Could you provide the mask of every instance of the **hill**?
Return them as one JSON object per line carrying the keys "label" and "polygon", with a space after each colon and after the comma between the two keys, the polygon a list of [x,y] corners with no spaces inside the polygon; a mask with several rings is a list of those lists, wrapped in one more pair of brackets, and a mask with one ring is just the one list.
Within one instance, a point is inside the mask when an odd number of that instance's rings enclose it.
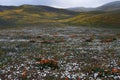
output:
{"label": "hill", "polygon": [[85,12],[94,11],[95,9],[96,8],[91,8],[79,7],[76,7],[72,8],[68,8],[67,10],[78,12]]}
{"label": "hill", "polygon": [[98,10],[107,11],[120,10],[120,1],[114,1],[116,2],[111,2],[101,6],[96,8]]}
{"label": "hill", "polygon": [[120,14],[119,16],[120,12],[120,11],[116,10],[117,11],[105,12],[92,12],[82,13],[74,17],[62,20],[60,20],[60,22],[64,22],[68,24],[77,25],[89,26],[96,27],[94,26],[106,27],[110,28],[111,27],[119,27],[120,25]]}
{"label": "hill", "polygon": [[120,25],[120,10],[118,8],[113,10],[114,9],[110,10],[110,8],[107,12],[108,7],[107,9],[104,8],[106,11],[100,9],[104,7],[99,7],[99,10],[93,11],[81,12],[76,12],[63,9],[59,9],[51,7],[46,6],[30,5],[21,5],[23,6],[13,7],[5,7],[5,6],[0,8],[1,9],[0,14],[0,27],[4,27],[9,26],[9,27],[24,26],[36,26],[49,24],[48,25],[55,23],[53,24],[60,25],[61,23],[64,24],[76,25],[93,26],[100,26],[115,27],[119,27]]}
{"label": "hill", "polygon": [[120,10],[120,1],[113,1],[115,2],[111,2],[103,5],[95,8],[91,8],[79,7],[72,8],[68,8],[68,10],[78,12],[83,12],[96,11],[107,11]]}
{"label": "hill", "polygon": [[62,9],[59,9],[46,6],[29,5],[28,5],[21,5],[23,6],[15,7],[14,9],[10,7],[9,9],[1,7],[3,8],[0,9],[4,10],[0,12],[0,26],[7,26],[7,25],[11,26],[15,25],[14,26],[18,25],[16,26],[21,25],[37,25],[41,23],[45,23],[56,22],[56,20],[67,18],[72,17],[74,15],[78,14],[78,13]]}
{"label": "hill", "polygon": [[18,9],[23,9],[23,10],[31,13],[32,11],[32,13],[37,12],[51,12],[65,14],[71,14],[69,15],[75,14],[75,12],[64,9],[62,9],[58,8],[60,9],[47,6],[35,5],[21,5],[23,6],[19,6]]}
{"label": "hill", "polygon": [[11,10],[16,8],[18,7],[12,6],[0,6],[0,12],[6,10]]}

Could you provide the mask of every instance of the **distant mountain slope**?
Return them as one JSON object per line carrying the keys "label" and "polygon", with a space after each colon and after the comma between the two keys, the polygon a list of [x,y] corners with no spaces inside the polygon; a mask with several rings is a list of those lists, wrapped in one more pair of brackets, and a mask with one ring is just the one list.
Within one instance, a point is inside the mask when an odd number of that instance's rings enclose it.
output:
{"label": "distant mountain slope", "polygon": [[114,1],[116,2],[111,2],[101,6],[95,9],[105,11],[110,11],[120,9],[120,1]]}
{"label": "distant mountain slope", "polygon": [[78,7],[72,8],[68,8],[68,10],[73,11],[79,12],[83,12],[96,11],[100,11],[98,10],[103,11],[109,11],[116,10],[120,10],[120,1],[116,1],[108,3],[96,8],[92,8]]}
{"label": "distant mountain slope", "polygon": [[85,12],[94,11],[96,9],[94,8],[90,8],[80,7],[77,7],[73,8],[68,8],[68,10],[78,12]]}

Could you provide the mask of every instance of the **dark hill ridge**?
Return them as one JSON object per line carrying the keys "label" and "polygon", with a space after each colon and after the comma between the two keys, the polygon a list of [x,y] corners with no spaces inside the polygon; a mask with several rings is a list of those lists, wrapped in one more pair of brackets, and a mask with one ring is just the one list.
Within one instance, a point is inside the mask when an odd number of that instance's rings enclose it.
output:
{"label": "dark hill ridge", "polygon": [[17,8],[16,6],[0,6],[0,11],[9,10],[11,10]]}
{"label": "dark hill ridge", "polygon": [[17,8],[23,8],[25,10],[30,10],[31,9],[35,11],[37,10],[38,11],[47,12],[51,12],[62,13],[71,14],[75,14],[75,12],[66,10],[64,9],[60,9],[47,6],[35,5],[23,5]]}
{"label": "dark hill ridge", "polygon": [[91,8],[79,7],[72,8],[68,8],[68,10],[73,11],[79,12],[83,12],[96,11],[100,11],[98,10],[103,11],[109,11],[116,10],[120,10],[120,1],[113,1],[115,2],[111,2],[103,5],[95,8]]}
{"label": "dark hill ridge", "polygon": [[76,12],[71,11],[64,9],[60,9],[47,6],[37,5],[22,5],[20,6],[0,6],[0,11],[8,10],[19,9],[23,9],[29,12],[34,11],[32,12],[37,11],[37,12],[39,11],[42,12],[40,11],[45,12],[50,12],[61,13],[72,14],[76,14]]}
{"label": "dark hill ridge", "polygon": [[114,1],[116,2],[111,2],[101,6],[97,8],[98,10],[109,11],[120,9],[120,1]]}

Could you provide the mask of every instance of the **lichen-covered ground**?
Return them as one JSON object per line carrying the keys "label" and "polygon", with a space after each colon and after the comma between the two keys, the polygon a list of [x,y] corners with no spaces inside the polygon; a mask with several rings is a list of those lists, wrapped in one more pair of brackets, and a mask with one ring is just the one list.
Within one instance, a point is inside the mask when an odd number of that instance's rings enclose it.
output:
{"label": "lichen-covered ground", "polygon": [[[93,28],[73,27],[51,28],[45,27],[47,28],[27,28],[23,29],[5,30],[1,30],[0,33],[0,80],[30,80],[67,80],[68,77],[71,80],[79,80],[78,77],[81,80],[120,80],[120,30],[100,29]],[[61,69],[51,70],[50,68],[41,70],[33,64],[35,64],[35,57],[41,57],[43,60],[48,59],[53,59],[57,61],[60,68]],[[23,77],[22,74],[25,68],[26,70],[26,77]]]}

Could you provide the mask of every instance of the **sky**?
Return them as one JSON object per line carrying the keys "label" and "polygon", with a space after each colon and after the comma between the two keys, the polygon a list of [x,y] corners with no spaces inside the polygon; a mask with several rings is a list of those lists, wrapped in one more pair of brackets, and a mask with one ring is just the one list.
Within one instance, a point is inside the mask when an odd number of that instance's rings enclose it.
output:
{"label": "sky", "polygon": [[[7,5],[8,6],[12,5],[17,6],[25,4],[40,5],[45,5],[59,8],[63,8],[78,7],[96,7],[100,6],[109,2],[116,1],[115,0],[0,0],[0,5]],[[120,1],[120,0],[118,0],[117,1],[118,1]]]}

